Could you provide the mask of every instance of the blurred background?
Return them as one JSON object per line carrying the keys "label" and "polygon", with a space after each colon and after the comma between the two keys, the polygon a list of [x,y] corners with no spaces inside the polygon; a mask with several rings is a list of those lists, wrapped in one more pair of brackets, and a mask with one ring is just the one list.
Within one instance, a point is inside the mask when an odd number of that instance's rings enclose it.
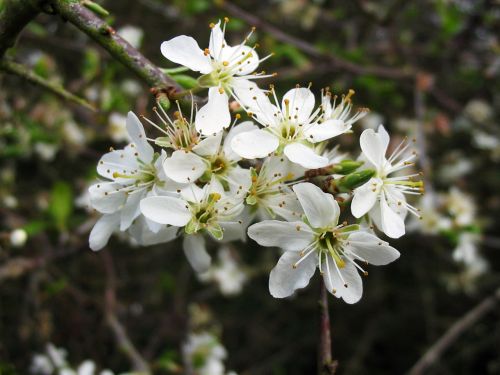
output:
{"label": "blurred background", "polygon": [[[126,39],[162,69],[175,67],[160,55],[160,42],[181,34],[194,36],[202,47],[208,45],[209,23],[228,16],[227,37],[229,44],[239,43],[253,25],[258,28],[250,43],[259,42],[259,55],[275,54],[263,64],[266,71],[279,73],[273,80],[279,92],[311,82],[316,94],[326,85],[337,95],[355,89],[354,106],[370,108],[370,114],[354,127],[355,134],[383,123],[395,138],[416,137],[427,193],[419,202],[424,220],[410,222],[408,235],[390,243],[402,253],[401,258],[390,266],[370,269],[362,301],[352,306],[330,297],[334,358],[339,361],[338,374],[405,374],[454,324],[464,328],[422,374],[500,374],[500,328],[496,292],[500,286],[500,168],[499,108],[500,104],[500,3],[496,0],[359,0],[346,2],[322,0],[226,1],[194,0],[99,1],[111,14],[105,19]],[[13,75],[0,74],[0,374],[43,373],[43,366],[58,359],[75,369],[82,363],[124,374],[145,360],[157,374],[179,374],[198,367],[198,374],[222,374],[232,370],[240,374],[312,374],[317,370],[319,276],[293,298],[275,301],[268,292],[268,276],[280,253],[276,249],[260,248],[250,240],[223,248],[210,244],[217,264],[207,277],[198,280],[187,263],[178,241],[146,248],[136,246],[126,238],[113,237],[107,247],[97,254],[88,249],[88,234],[98,216],[88,210],[86,187],[97,179],[96,162],[110,148],[126,145],[125,117],[128,110],[151,117],[154,103],[148,87],[92,40],[56,15],[41,14],[27,26],[9,56],[44,78],[56,82],[95,105],[96,112],[66,101]],[[342,150],[358,155],[357,136],[344,135],[339,141]],[[189,84],[188,72],[173,77],[180,83]],[[473,324],[463,326],[465,314],[473,310]]]}

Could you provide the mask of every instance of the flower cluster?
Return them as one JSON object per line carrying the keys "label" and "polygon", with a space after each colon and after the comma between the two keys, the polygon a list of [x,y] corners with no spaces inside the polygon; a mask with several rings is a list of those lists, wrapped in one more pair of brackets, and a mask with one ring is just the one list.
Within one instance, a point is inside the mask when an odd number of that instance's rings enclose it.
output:
{"label": "flower cluster", "polygon": [[90,247],[96,251],[105,246],[114,231],[126,232],[140,245],[160,244],[182,236],[185,255],[195,271],[201,274],[208,271],[212,262],[206,244],[207,239],[219,242],[245,240],[247,234],[260,245],[281,247],[284,252],[270,276],[270,293],[277,298],[285,297],[306,286],[317,268],[331,294],[349,303],[357,302],[362,296],[361,274],[367,275],[366,264],[385,265],[399,258],[399,252],[377,236],[375,229],[394,239],[405,234],[405,217],[409,213],[419,217],[419,211],[407,201],[407,195],[422,195],[423,185],[413,168],[416,155],[407,139],[390,151],[390,136],[381,124],[377,130],[365,130],[360,137],[361,155],[355,160],[338,152],[332,141],[342,134],[352,134],[353,124],[367,113],[366,109],[353,110],[352,98],[354,91],[340,97],[333,95],[328,89],[322,90],[319,103],[309,86],[289,89],[281,98],[273,85],[263,90],[254,81],[271,75],[256,71],[264,58],[259,58],[255,47],[247,46],[250,35],[239,45],[231,46],[225,40],[226,21],[212,24],[208,48],[202,49],[192,37],[179,36],[163,43],[160,51],[169,60],[200,73],[197,89],[208,88],[208,101],[200,108],[193,104],[187,111],[178,102],[176,111],[170,114],[161,102],[155,112],[158,121],[144,118],[144,123],[162,133],[158,138],[147,137],[142,122],[131,111],[128,115],[126,128],[132,143],[120,150],[112,150],[101,158],[96,171],[105,179],[90,187],[91,206],[102,214],[90,234]]}

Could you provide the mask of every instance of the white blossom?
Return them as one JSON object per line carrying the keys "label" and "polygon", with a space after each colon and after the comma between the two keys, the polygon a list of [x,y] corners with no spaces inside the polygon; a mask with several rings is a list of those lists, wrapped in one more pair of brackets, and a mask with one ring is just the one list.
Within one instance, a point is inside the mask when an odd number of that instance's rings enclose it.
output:
{"label": "white blossom", "polygon": [[289,297],[296,289],[306,287],[318,267],[327,288],[332,294],[348,303],[358,302],[362,295],[362,282],[358,270],[366,275],[368,273],[356,262],[370,263],[374,265],[386,265],[399,257],[399,252],[372,234],[360,230],[358,225],[337,224],[341,210],[332,195],[322,192],[320,188],[310,183],[300,183],[292,187],[305,213],[303,220],[290,222],[268,220],[252,225],[248,230],[248,235],[261,245],[281,247],[285,251],[270,275],[269,286],[271,294],[277,298]]}
{"label": "white blossom", "polygon": [[350,129],[350,123],[345,121],[341,118],[332,118],[324,119],[320,113],[321,107],[315,108],[315,101],[314,94],[307,88],[296,88],[288,91],[284,96],[280,106],[274,89],[270,89],[276,104],[272,104],[267,95],[256,87],[240,99],[255,120],[261,124],[264,128],[240,133],[232,139],[232,146],[235,152],[246,159],[263,158],[272,153],[283,154],[291,161],[305,168],[319,168],[328,165],[328,159],[318,154],[314,149],[314,144],[325,141],[344,133]]}
{"label": "white blossom", "polygon": [[410,145],[405,139],[386,159],[386,155],[390,139],[384,127],[380,125],[377,133],[371,129],[364,130],[360,138],[360,144],[366,166],[375,169],[376,175],[363,185],[355,189],[351,207],[352,212],[355,217],[359,218],[368,213],[377,226],[381,230],[388,236],[394,238],[400,238],[405,232],[404,220],[408,211],[420,218],[418,210],[406,201],[405,195],[421,195],[423,191],[423,182],[414,180],[419,174],[402,175],[401,172],[413,165],[413,161],[416,156],[415,152],[407,151]]}
{"label": "white blossom", "polygon": [[192,70],[203,74],[198,81],[201,85],[209,88],[208,97],[208,103],[198,110],[195,121],[197,130],[206,135],[216,133],[229,126],[231,121],[228,104],[229,97],[233,95],[238,96],[248,89],[249,80],[270,76],[260,73],[254,73],[260,63],[267,58],[259,59],[254,47],[245,46],[253,31],[238,46],[229,46],[225,40],[225,29],[227,21],[226,19],[221,30],[221,22],[210,25],[211,31],[209,47],[203,50],[193,38],[184,35],[178,36],[168,41],[162,42],[161,51],[164,56],[171,61],[182,65]]}

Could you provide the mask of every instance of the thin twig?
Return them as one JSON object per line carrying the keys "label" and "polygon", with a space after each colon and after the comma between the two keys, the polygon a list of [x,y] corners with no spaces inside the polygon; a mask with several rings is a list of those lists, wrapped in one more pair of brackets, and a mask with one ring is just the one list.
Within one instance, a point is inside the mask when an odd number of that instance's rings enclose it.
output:
{"label": "thin twig", "polygon": [[0,61],[0,70],[4,71],[9,74],[15,75],[31,83],[41,87],[66,100],[73,102],[86,108],[92,111],[96,111],[96,108],[84,99],[71,93],[58,84],[45,79],[29,69],[22,65],[14,62],[4,59]]}
{"label": "thin twig", "polygon": [[485,299],[453,324],[425,353],[408,372],[409,375],[417,375],[424,374],[426,370],[435,364],[449,347],[453,345],[462,334],[475,325],[478,321],[495,308],[500,300],[500,288],[495,291],[495,293]]}
{"label": "thin twig", "polygon": [[320,299],[320,303],[319,301],[321,311],[320,316],[320,333],[319,356],[318,371],[319,375],[334,375],[339,362],[332,360],[331,326],[328,305],[328,294],[323,280],[321,280]]}
{"label": "thin twig", "polygon": [[1,2],[0,11],[0,58],[2,58],[7,49],[13,47],[19,34],[30,21],[35,18],[39,11],[33,1],[29,0],[25,0],[21,1],[17,0],[5,0]]}
{"label": "thin twig", "polygon": [[106,273],[105,307],[106,321],[113,332],[118,346],[129,359],[135,371],[138,371],[143,374],[151,374],[150,369],[148,364],[141,355],[132,342],[129,337],[124,326],[120,322],[117,316],[116,311],[117,300],[116,299],[116,276],[112,258],[108,251],[102,251],[101,253]]}
{"label": "thin twig", "polygon": [[112,57],[126,66],[151,87],[163,92],[167,93],[183,90],[176,82],[166,75],[160,69],[133,47],[119,35],[115,31],[112,27],[94,13],[79,2],[75,0],[52,0],[51,3],[55,10],[63,19],[68,21],[90,37],[110,53]]}
{"label": "thin twig", "polygon": [[413,79],[414,73],[411,68],[399,68],[376,66],[362,66],[338,57],[330,53],[322,51],[313,45],[305,41],[288,34],[271,24],[258,17],[252,15],[231,2],[227,1],[220,1],[220,6],[232,15],[241,19],[252,25],[257,27],[272,35],[277,40],[294,46],[298,49],[316,58],[326,59],[337,68],[359,75],[373,75],[384,78],[399,79]]}

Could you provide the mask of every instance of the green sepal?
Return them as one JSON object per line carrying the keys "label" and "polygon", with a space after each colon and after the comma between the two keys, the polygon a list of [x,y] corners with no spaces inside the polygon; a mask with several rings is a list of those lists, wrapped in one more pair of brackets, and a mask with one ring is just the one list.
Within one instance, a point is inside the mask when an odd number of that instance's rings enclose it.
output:
{"label": "green sepal", "polygon": [[184,88],[189,90],[190,89],[194,89],[192,88],[198,87],[198,80],[188,75],[182,74],[177,74],[169,76]]}
{"label": "green sepal", "polygon": [[347,175],[343,177],[336,182],[336,185],[339,191],[343,193],[349,192],[358,187],[364,184],[370,180],[376,173],[376,171],[372,169],[367,169],[361,171],[355,172]]}
{"label": "green sepal", "polygon": [[155,140],[155,145],[156,145],[160,147],[170,148],[172,146],[169,137],[157,137]]}
{"label": "green sepal", "polygon": [[211,225],[206,228],[207,232],[209,232],[214,238],[218,240],[222,240],[223,238],[223,231],[222,227],[218,224],[213,224],[215,225]]}
{"label": "green sepal", "polygon": [[351,160],[344,160],[339,163],[334,165],[333,168],[335,173],[337,174],[346,175],[351,173],[357,170],[360,166],[364,164],[365,163]]}
{"label": "green sepal", "polygon": [[194,220],[190,220],[184,228],[185,233],[187,234],[191,234],[196,233],[197,226],[197,222]]}
{"label": "green sepal", "polygon": [[217,82],[215,82],[214,77],[210,74],[206,74],[201,76],[197,79],[197,84],[201,87],[209,88],[211,87],[218,86]]}

